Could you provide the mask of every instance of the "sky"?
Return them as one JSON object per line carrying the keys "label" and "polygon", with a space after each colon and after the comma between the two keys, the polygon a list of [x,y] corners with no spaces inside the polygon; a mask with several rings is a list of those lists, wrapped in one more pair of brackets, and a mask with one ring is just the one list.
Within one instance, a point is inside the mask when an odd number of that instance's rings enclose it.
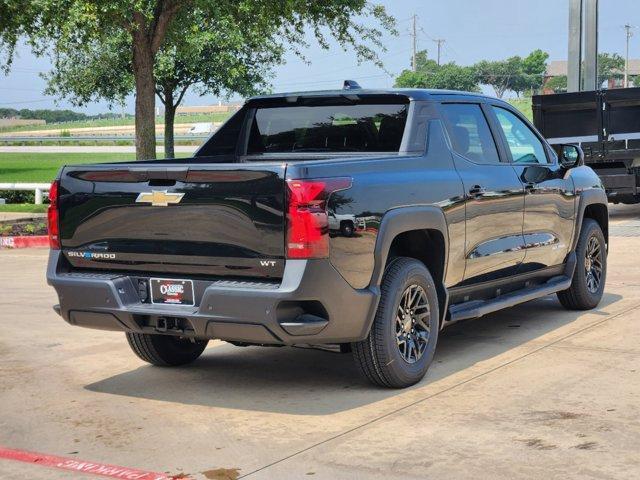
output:
{"label": "sky", "polygon": [[[378,53],[384,65],[384,70],[370,63],[358,64],[353,50],[344,51],[333,41],[328,51],[318,47],[310,36],[311,47],[305,53],[309,65],[293,54],[287,55],[287,63],[277,68],[271,83],[274,92],[340,88],[344,79],[356,80],[365,88],[392,87],[394,78],[404,69],[409,68],[411,56],[411,16],[418,15],[418,49],[428,49],[430,58],[435,58],[437,48],[434,39],[445,39],[442,55],[443,62],[453,61],[461,65],[472,64],[482,59],[495,60],[515,55],[525,56],[531,51],[538,48],[548,52],[551,60],[567,60],[568,0],[369,0],[375,3],[382,4],[397,21],[398,36],[384,35],[382,39],[387,51]],[[108,104],[101,102],[75,108],[68,100],[46,97],[43,93],[45,83],[38,74],[50,68],[49,60],[35,57],[22,45],[9,76],[0,75],[0,107],[29,108],[69,108],[89,114],[108,112]],[[599,52],[625,53],[625,34],[623,26],[627,22],[638,27],[631,41],[630,58],[640,58],[640,2],[636,0],[600,0],[599,21]],[[207,105],[219,102],[216,97],[187,93],[183,105]],[[126,112],[133,113],[133,97],[127,99]]]}

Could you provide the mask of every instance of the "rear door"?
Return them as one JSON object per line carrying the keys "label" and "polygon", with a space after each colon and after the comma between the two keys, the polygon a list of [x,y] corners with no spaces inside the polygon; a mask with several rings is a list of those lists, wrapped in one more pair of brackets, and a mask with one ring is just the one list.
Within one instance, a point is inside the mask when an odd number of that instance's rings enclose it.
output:
{"label": "rear door", "polygon": [[525,188],[524,236],[526,253],[522,271],[530,271],[562,264],[569,251],[575,220],[576,199],[574,185],[570,177],[565,178],[566,170],[559,165],[557,159],[540,136],[519,113],[498,105],[493,105],[491,108],[503,141],[513,166]]}
{"label": "rear door", "polygon": [[501,144],[496,143],[488,123],[483,106],[479,103],[442,103],[441,108],[454,153],[454,163],[464,183],[466,212],[466,236],[465,255],[466,261],[464,283],[473,283],[496,279],[513,274],[524,258],[522,227],[523,223],[524,195],[523,186],[513,168],[506,160],[500,150]]}

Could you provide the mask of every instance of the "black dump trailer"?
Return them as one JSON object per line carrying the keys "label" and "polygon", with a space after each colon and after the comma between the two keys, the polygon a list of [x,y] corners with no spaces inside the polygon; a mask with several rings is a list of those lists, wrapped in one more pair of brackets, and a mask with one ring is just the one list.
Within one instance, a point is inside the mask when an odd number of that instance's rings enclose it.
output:
{"label": "black dump trailer", "polygon": [[570,143],[579,145],[585,150],[585,163],[595,170],[602,180],[610,202],[617,203],[640,203],[640,88],[618,89],[534,96],[533,103],[534,123],[552,145]]}

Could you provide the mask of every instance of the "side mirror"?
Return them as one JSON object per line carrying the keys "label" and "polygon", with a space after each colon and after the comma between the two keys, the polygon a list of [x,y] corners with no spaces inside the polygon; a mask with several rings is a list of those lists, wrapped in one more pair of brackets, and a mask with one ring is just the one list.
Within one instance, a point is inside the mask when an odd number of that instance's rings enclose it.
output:
{"label": "side mirror", "polygon": [[568,144],[564,144],[555,147],[558,155],[559,161],[562,166],[567,169],[576,167],[584,165],[584,153],[580,146]]}

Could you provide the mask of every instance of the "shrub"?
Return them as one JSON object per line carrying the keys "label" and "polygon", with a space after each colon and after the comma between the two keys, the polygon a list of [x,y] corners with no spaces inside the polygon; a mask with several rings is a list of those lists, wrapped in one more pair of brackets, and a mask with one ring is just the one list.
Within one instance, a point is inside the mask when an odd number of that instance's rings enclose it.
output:
{"label": "shrub", "polygon": [[6,201],[6,203],[28,203],[33,204],[35,201],[35,195],[34,191],[24,191],[4,190],[0,190],[0,198],[4,198]]}

